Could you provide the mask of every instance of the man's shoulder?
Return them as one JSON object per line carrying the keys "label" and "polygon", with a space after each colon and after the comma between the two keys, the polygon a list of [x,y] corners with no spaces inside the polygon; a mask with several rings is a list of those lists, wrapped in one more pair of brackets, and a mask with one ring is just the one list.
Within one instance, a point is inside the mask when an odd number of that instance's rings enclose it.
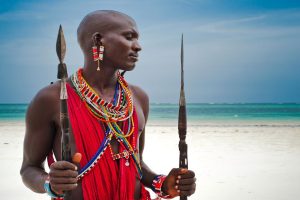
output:
{"label": "man's shoulder", "polygon": [[149,102],[149,98],[146,92],[140,87],[135,85],[129,84],[129,87],[132,92],[136,98],[138,98],[140,101],[145,102]]}
{"label": "man's shoulder", "polygon": [[54,119],[59,111],[59,104],[60,85],[59,83],[55,83],[45,87],[38,91],[34,98],[32,100],[27,110],[26,117],[26,122],[28,125],[28,127],[36,127],[38,123],[48,122]]}
{"label": "man's shoulder", "polygon": [[33,99],[32,98],[31,105],[36,105],[34,104],[40,105],[49,106],[53,104],[54,103],[58,102],[59,98],[60,90],[60,86],[59,82],[56,82],[43,88],[39,90]]}
{"label": "man's shoulder", "polygon": [[143,111],[145,119],[147,120],[149,109],[149,98],[147,94],[143,89],[138,86],[130,84],[129,83],[129,87],[132,92],[133,96],[135,101],[134,102],[135,106],[140,105]]}

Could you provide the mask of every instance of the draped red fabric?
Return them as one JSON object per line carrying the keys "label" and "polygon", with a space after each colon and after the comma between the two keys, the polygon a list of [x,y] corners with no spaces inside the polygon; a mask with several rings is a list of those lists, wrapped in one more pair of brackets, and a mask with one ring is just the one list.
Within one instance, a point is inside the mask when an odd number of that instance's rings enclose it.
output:
{"label": "draped red fabric", "polygon": [[[82,184],[83,196],[85,200],[134,200],[134,195],[135,183],[138,176],[132,156],[129,159],[130,166],[125,166],[125,158],[115,161],[113,160],[109,148],[106,148],[102,156],[94,168],[83,177]],[[76,151],[82,154],[82,158],[79,166],[82,167],[94,156],[105,136],[105,131],[99,121],[89,113],[84,103],[70,85],[67,83],[69,119],[72,127],[72,131],[76,145]],[[136,127],[133,134],[128,138],[129,144],[137,143],[138,135],[138,121],[136,113],[134,111],[133,116],[134,123]],[[141,200],[145,200],[150,199],[149,193],[142,187]],[[122,152],[125,148],[121,145],[119,145],[119,152]],[[123,130],[127,129],[127,123],[124,123]]]}

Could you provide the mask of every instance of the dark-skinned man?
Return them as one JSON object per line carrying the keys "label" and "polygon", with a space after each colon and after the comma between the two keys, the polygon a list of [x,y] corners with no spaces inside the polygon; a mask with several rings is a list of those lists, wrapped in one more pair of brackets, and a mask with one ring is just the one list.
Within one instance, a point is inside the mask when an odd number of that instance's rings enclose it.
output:
{"label": "dark-skinned man", "polygon": [[[138,59],[138,54],[142,49],[138,42],[139,34],[135,21],[131,17],[116,11],[94,11],[86,16],[80,24],[77,31],[78,41],[84,55],[84,67],[69,77],[67,85],[69,113],[72,131],[71,138],[71,147],[73,154],[78,151],[83,156],[79,163],[72,163],[61,160],[61,153],[60,140],[61,136],[60,119],[60,104],[59,100],[60,86],[58,82],[48,86],[39,91],[29,106],[26,117],[26,132],[24,142],[24,153],[21,174],[24,184],[35,192],[42,193],[47,192],[51,197],[78,200],[96,200],[100,199],[109,200],[146,200],[151,198],[145,187],[150,188],[162,198],[171,198],[181,195],[191,196],[195,191],[195,174],[192,170],[173,168],[167,176],[155,174],[143,161],[143,154],[145,134],[145,127],[149,110],[149,102],[147,94],[138,87],[127,83],[120,71],[129,71],[133,70]],[[44,163],[46,157],[53,151],[56,161],[51,164],[49,173],[45,172]],[[64,191],[68,194],[64,197]]]}

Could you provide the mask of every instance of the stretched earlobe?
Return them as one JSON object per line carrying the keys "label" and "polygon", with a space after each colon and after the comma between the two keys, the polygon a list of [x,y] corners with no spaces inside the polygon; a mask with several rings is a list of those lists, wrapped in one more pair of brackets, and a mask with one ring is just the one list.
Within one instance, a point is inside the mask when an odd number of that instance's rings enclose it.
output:
{"label": "stretched earlobe", "polygon": [[104,47],[102,44],[101,39],[101,34],[98,32],[97,32],[93,34],[92,38],[94,45],[92,47],[93,59],[96,63],[97,61],[97,71],[100,71],[100,61],[104,60],[103,59]]}
{"label": "stretched earlobe", "polygon": [[95,32],[92,36],[92,39],[95,45],[99,45],[101,43],[101,39],[102,37],[100,33],[99,32]]}

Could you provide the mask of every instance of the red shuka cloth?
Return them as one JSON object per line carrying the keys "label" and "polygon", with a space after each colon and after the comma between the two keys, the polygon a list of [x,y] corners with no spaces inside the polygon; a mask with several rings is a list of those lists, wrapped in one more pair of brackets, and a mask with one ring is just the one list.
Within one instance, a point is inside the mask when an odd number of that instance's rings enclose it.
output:
{"label": "red shuka cloth", "polygon": [[[113,160],[109,148],[106,149],[95,167],[83,177],[82,184],[83,198],[86,200],[133,200],[134,198],[135,183],[138,176],[133,159],[130,155],[129,161],[130,165],[125,167],[125,159],[119,159],[119,162]],[[89,113],[85,105],[75,91],[67,83],[68,101],[68,107],[70,122],[72,127],[72,131],[76,145],[76,151],[82,154],[82,158],[80,164],[80,168],[84,167],[96,152],[98,149],[105,136],[105,133],[99,121]],[[138,119],[136,114],[134,111],[133,116],[135,127],[133,135],[128,138],[129,144],[137,143],[138,135]],[[140,200],[146,200],[150,199],[150,194],[142,185]],[[119,152],[121,152],[125,149],[119,144]],[[127,123],[124,123],[123,130],[127,129]]]}

